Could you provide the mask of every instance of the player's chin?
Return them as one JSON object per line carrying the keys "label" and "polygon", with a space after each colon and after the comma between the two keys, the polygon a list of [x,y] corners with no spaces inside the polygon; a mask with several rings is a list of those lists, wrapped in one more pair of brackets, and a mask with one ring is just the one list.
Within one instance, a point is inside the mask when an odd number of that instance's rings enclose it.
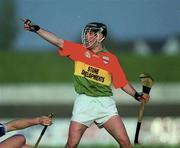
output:
{"label": "player's chin", "polygon": [[97,45],[94,43],[90,43],[92,42],[84,44],[84,47],[89,50],[93,50]]}
{"label": "player's chin", "polygon": [[87,49],[90,49],[90,45],[87,43],[82,45]]}
{"label": "player's chin", "polygon": [[85,48],[89,50],[93,50],[93,47],[91,46],[86,46]]}
{"label": "player's chin", "polygon": [[92,47],[90,47],[86,49],[90,50],[94,50],[93,49]]}

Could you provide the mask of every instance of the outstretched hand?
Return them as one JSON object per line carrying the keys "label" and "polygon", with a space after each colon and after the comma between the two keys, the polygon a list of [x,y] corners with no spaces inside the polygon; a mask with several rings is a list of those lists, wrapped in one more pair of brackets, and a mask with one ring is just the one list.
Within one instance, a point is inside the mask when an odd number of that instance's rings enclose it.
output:
{"label": "outstretched hand", "polygon": [[31,20],[27,19],[20,18],[22,19],[19,20],[23,21],[24,25],[24,29],[32,32],[36,32],[41,28],[37,25],[32,23]]}

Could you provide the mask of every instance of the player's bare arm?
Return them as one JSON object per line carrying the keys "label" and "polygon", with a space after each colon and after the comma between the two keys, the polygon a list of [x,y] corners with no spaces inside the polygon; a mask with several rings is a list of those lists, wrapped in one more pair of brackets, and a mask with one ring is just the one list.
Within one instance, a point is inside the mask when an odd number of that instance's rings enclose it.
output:
{"label": "player's bare arm", "polygon": [[41,37],[52,44],[60,48],[64,47],[63,46],[64,40],[59,38],[54,34],[45,30],[41,28],[40,28],[36,33]]}
{"label": "player's bare arm", "polygon": [[138,93],[130,83],[128,83],[121,89],[124,91],[128,94],[135,98],[135,99],[139,101],[143,101],[148,102],[150,97],[150,96],[143,93]]}
{"label": "player's bare arm", "polygon": [[60,48],[62,48],[64,43],[64,40],[59,38],[54,34],[44,29],[37,25],[32,23],[29,19],[21,19],[24,23],[24,29],[29,31],[37,33],[38,35],[47,41],[56,46]]}
{"label": "player's bare arm", "polygon": [[122,86],[122,90],[126,92],[128,94],[134,97],[134,96],[136,92],[136,91],[133,86],[129,83],[127,83],[123,88]]}
{"label": "player's bare arm", "polygon": [[46,125],[48,126],[52,124],[52,120],[51,118],[46,116],[41,116],[43,117],[39,117],[27,119],[23,119],[13,120],[5,124],[6,128],[6,130],[7,132],[17,130],[23,129],[28,127],[40,124],[41,125]]}

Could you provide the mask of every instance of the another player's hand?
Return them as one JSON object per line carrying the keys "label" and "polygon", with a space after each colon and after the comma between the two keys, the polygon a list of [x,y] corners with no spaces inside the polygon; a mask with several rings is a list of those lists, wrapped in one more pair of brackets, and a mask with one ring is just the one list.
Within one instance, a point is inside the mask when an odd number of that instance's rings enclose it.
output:
{"label": "another player's hand", "polygon": [[27,19],[21,19],[24,23],[24,29],[32,32],[36,32],[41,28],[37,25],[32,23],[31,20]]}
{"label": "another player's hand", "polygon": [[52,123],[52,118],[48,116],[43,116],[39,118],[39,124],[46,126],[50,126]]}

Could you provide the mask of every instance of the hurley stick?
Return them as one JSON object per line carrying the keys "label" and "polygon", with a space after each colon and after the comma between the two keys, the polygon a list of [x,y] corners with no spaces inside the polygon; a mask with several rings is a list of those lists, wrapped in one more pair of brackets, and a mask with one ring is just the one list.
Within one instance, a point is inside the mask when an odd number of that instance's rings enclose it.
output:
{"label": "hurley stick", "polygon": [[[48,126],[46,125],[45,125],[36,143],[34,146],[34,148],[37,148],[39,143],[40,143],[40,141],[44,134]],[[48,116],[51,118],[52,118],[54,114],[52,113],[51,112]]]}
{"label": "hurley stick", "polygon": [[[143,74],[145,73],[141,74],[140,75],[139,77],[141,82],[144,95],[149,95],[151,88],[153,84],[153,78],[148,74]],[[144,112],[144,107],[145,103],[143,100],[140,105],[139,113],[138,116],[138,120],[136,128],[135,136],[134,140],[134,144],[139,144],[139,139],[138,141],[139,137],[139,134],[141,126],[142,120],[143,120]]]}

